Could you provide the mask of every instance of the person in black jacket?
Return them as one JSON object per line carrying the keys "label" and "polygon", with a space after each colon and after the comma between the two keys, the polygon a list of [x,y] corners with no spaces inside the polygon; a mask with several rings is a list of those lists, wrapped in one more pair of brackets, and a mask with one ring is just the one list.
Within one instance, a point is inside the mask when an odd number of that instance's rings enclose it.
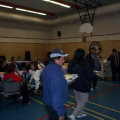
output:
{"label": "person in black jacket", "polygon": [[110,64],[112,72],[112,80],[115,81],[116,81],[116,73],[118,73],[119,77],[120,80],[120,52],[119,54],[115,48],[114,50],[113,48],[112,53],[108,58],[107,61],[110,61]]}
{"label": "person in black jacket", "polygon": [[84,59],[85,51],[82,49],[80,48],[76,50],[74,57],[70,63],[68,65],[68,73],[73,74],[78,74],[79,77],[70,85],[74,90],[75,97],[77,102],[77,106],[73,113],[71,114],[73,115],[70,115],[71,120],[74,120],[76,116],[78,118],[84,117],[87,115],[85,114],[84,113],[84,107],[86,104],[88,100],[88,92],[90,92],[91,88],[91,82],[94,76],[94,75],[91,65],[88,64]]}
{"label": "person in black jacket", "polygon": [[[97,55],[95,52],[96,52],[96,50],[93,46],[90,50],[90,53],[86,55],[86,60],[92,67],[93,71],[101,71],[101,67],[98,56]],[[96,87],[97,85],[97,83],[98,75],[96,74],[93,81],[93,85],[91,89],[92,90],[93,90],[98,87]]]}

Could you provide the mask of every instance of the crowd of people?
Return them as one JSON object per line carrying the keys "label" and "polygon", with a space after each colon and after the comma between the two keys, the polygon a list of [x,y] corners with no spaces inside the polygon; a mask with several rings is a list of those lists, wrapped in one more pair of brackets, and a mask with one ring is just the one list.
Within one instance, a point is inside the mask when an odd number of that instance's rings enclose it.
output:
{"label": "crowd of people", "polygon": [[[4,56],[0,58],[0,72],[5,72],[4,77],[4,81],[7,81],[12,80],[12,82],[20,82],[24,83],[24,80],[28,89],[29,87],[30,89],[34,88],[34,93],[37,93],[40,83],[40,82],[42,78],[43,86],[43,101],[47,110],[50,115],[50,120],[68,120],[64,104],[65,105],[68,99],[68,86],[67,81],[66,81],[62,70],[62,66],[63,66],[65,61],[64,58],[68,56],[68,54],[64,54],[62,50],[60,49],[54,49],[50,54],[49,59],[49,63],[45,68],[45,66],[41,61],[40,59],[37,59],[37,61],[31,63],[29,68],[29,65],[22,68],[23,72],[21,75],[19,72],[19,67],[14,57],[12,57],[11,61],[12,63],[8,65],[6,64],[6,60]],[[88,53],[85,57],[85,50],[84,50],[80,48],[76,50],[73,59],[68,63],[68,67],[67,72],[70,74],[77,74],[78,76],[74,82],[70,84],[70,86],[74,91],[75,96],[77,104],[76,108],[70,116],[71,120],[75,120],[75,118],[79,118],[87,116],[87,114],[84,114],[84,108],[88,100],[88,98],[90,90],[93,90],[97,88],[97,83],[98,75],[94,73],[96,72],[94,71],[99,71],[101,70],[101,66],[99,60],[99,59],[96,53],[95,54],[96,50],[93,46],[93,48],[91,48],[89,54]],[[110,61],[111,68],[112,72],[112,80],[115,81],[116,79],[116,74],[117,72],[120,78],[120,55],[115,48],[111,51],[114,52],[109,56],[107,60]],[[32,71],[32,73],[28,72],[30,68]],[[20,56],[19,56],[18,60],[21,60]]]}
{"label": "crowd of people", "polygon": [[[22,75],[20,72],[20,67],[22,67],[18,64],[16,59],[14,58],[16,57],[11,57],[11,63],[9,64],[6,63],[6,59],[5,56],[1,56],[0,61],[0,72],[4,73],[3,81],[1,77],[0,78],[1,84],[3,83],[4,85],[4,82],[11,82],[11,83],[15,82],[19,82],[21,83],[21,87],[20,89],[22,94],[21,95],[28,93],[28,89],[34,89],[34,93],[37,93],[40,83],[40,76],[43,69],[45,67],[44,64],[42,64],[40,59],[38,57],[37,61],[31,62],[30,64],[26,65],[23,67],[22,68]],[[27,91],[24,91],[23,88],[27,89]],[[29,103],[28,99],[27,102],[25,102],[23,103]],[[25,98],[23,98],[23,100],[24,102],[24,99],[27,99]],[[27,93],[23,93],[23,91],[25,92]],[[29,71],[31,70],[32,72]],[[24,87],[26,86],[27,88]]]}

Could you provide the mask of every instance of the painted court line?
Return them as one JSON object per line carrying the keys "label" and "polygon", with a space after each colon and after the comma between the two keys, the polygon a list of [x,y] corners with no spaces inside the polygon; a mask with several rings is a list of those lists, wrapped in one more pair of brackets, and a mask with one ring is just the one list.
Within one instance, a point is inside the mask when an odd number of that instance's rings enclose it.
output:
{"label": "painted court line", "polygon": [[[91,116],[100,120],[105,120],[101,118],[91,114],[86,112],[83,112]],[[65,104],[65,105],[69,107],[69,105]],[[74,107],[71,108],[76,109]]]}
{"label": "painted court line", "polygon": [[105,106],[100,105],[92,102],[88,101],[88,103],[101,107],[102,107],[115,112],[120,113],[120,111],[114,110],[116,109],[109,108]]}
{"label": "painted court line", "polygon": [[[99,105],[99,104],[88,101],[88,103],[95,105],[100,107],[105,108],[112,111],[119,113],[120,113],[120,111],[118,111],[114,109],[101,105]],[[68,103],[69,103],[74,105],[75,104],[68,101]],[[75,98],[74,96],[69,95],[70,97]]]}
{"label": "painted court line", "polygon": [[43,117],[39,119],[36,120],[42,120],[49,117],[49,115]]}
{"label": "painted court line", "polygon": [[[96,98],[96,97],[108,92],[117,88],[120,87],[120,85],[116,86],[103,92],[89,98],[89,100],[95,98]],[[66,108],[68,109],[77,105],[78,104],[73,104],[75,105],[72,105],[69,107]],[[70,95],[69,94],[69,96],[70,96]]]}
{"label": "painted court line", "polygon": [[100,120],[105,120],[103,119],[93,115],[86,112],[83,112],[87,114]]}
{"label": "painted court line", "polygon": [[[87,114],[100,120],[105,120],[103,119],[89,113],[85,112]],[[45,104],[41,102],[31,97],[30,96],[31,99],[43,105]],[[49,117],[49,115],[43,117],[39,119],[36,120],[42,120]],[[64,104],[67,106],[70,106],[66,104]],[[74,107],[71,108],[76,109]],[[74,104],[73,102],[72,104]],[[70,117],[69,115],[68,117]]]}
{"label": "painted court line", "polygon": [[[83,108],[89,111],[97,114],[110,119],[113,120],[117,120],[113,118],[103,114],[97,112],[87,108]],[[68,103],[73,104],[75,103],[73,103],[68,101]],[[74,108],[73,106],[72,108]]]}
{"label": "painted court line", "polygon": [[31,99],[43,105],[45,104],[31,97],[29,98]]}
{"label": "painted court line", "polygon": [[[119,85],[117,86],[116,86],[101,93],[96,95],[89,98],[89,100],[101,95],[115,89],[119,87],[120,87],[120,85]],[[78,104],[74,104],[70,106],[67,106],[66,110],[67,109],[68,109],[77,105]],[[41,118],[37,120],[43,120]],[[34,100],[38,102],[40,101]],[[103,120],[102,118],[101,120]],[[69,96],[70,96],[70,95],[69,94]],[[43,104],[43,103],[42,102],[42,104]],[[43,119],[44,119],[44,118],[43,117]]]}
{"label": "painted court line", "polygon": [[103,92],[94,96],[89,98],[89,100],[101,95],[108,92],[117,88],[120,87],[120,85],[119,85],[117,86],[116,86]]}

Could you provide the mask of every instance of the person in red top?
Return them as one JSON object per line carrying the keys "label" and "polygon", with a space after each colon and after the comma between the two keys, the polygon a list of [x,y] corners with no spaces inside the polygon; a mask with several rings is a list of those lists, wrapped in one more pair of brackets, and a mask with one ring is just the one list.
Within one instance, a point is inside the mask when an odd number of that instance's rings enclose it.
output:
{"label": "person in red top", "polygon": [[8,64],[7,71],[4,75],[4,79],[5,81],[14,82],[22,82],[23,81],[22,77],[15,74],[16,67],[14,66],[16,65],[10,64],[9,66]]}

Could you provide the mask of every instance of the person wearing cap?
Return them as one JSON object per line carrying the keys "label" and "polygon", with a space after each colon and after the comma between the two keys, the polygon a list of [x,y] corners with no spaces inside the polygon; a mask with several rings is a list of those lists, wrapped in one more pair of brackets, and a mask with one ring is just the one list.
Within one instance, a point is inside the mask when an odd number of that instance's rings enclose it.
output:
{"label": "person wearing cap", "polygon": [[50,62],[44,69],[42,74],[43,88],[43,101],[45,104],[46,108],[50,115],[50,120],[67,120],[67,118],[64,105],[65,104],[67,103],[68,93],[68,87],[67,82],[64,77],[64,75],[62,71],[62,67],[64,63],[64,57],[68,56],[68,54],[64,54],[62,50],[60,49],[56,49],[52,51],[50,55]]}
{"label": "person wearing cap", "polygon": [[112,80],[115,81],[116,81],[116,73],[118,73],[120,79],[120,53],[118,53],[116,49],[114,49],[112,50],[113,54],[112,54],[108,57],[107,61],[111,61],[110,62],[112,73]]}
{"label": "person wearing cap", "polygon": [[[97,55],[95,52],[96,52],[96,50],[93,46],[91,49],[90,47],[90,53],[86,55],[86,60],[92,67],[93,71],[101,71],[101,67],[98,56]],[[92,86],[91,90],[95,90],[94,89],[98,87],[96,87],[97,83],[98,75],[95,75],[93,82],[93,86]]]}

